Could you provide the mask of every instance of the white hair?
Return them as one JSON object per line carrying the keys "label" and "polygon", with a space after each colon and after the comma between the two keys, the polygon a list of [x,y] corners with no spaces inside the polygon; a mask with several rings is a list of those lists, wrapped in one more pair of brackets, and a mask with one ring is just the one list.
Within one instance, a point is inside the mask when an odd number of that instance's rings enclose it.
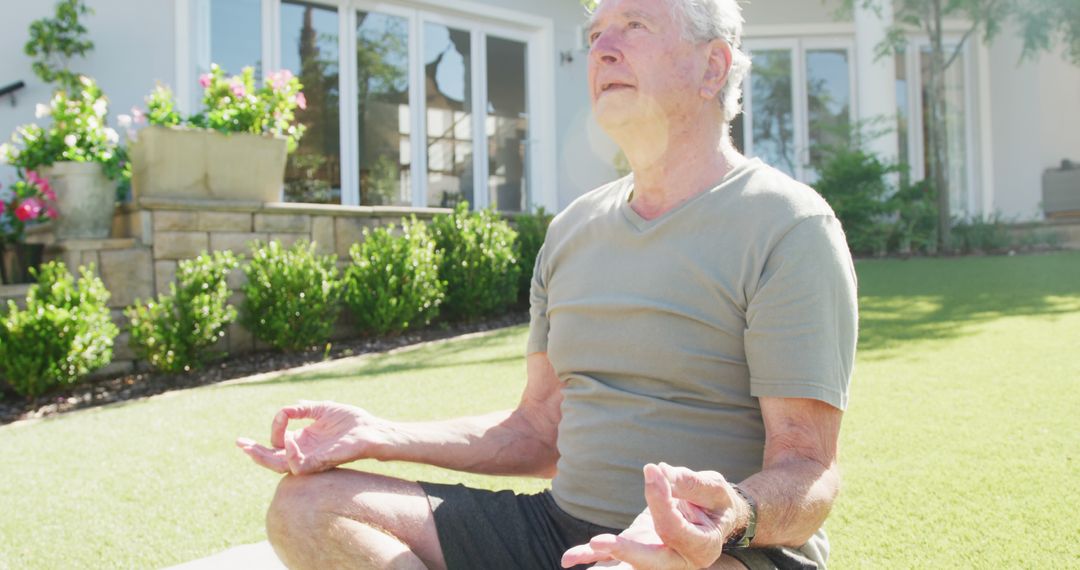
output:
{"label": "white hair", "polygon": [[724,111],[724,121],[729,124],[741,111],[742,83],[751,66],[750,58],[741,49],[742,28],[744,21],[740,7],[736,0],[670,0],[674,17],[681,22],[685,39],[695,43],[702,43],[718,39],[725,41],[731,49],[731,66],[724,86],[718,95],[718,99]]}

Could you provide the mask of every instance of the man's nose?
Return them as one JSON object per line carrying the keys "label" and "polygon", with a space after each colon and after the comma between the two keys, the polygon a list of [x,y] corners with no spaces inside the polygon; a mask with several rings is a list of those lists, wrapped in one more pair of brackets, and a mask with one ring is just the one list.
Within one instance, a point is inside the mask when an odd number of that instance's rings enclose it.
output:
{"label": "man's nose", "polygon": [[622,58],[622,54],[618,47],[616,38],[614,33],[602,32],[593,42],[590,49],[590,57],[598,62],[611,63],[618,63]]}

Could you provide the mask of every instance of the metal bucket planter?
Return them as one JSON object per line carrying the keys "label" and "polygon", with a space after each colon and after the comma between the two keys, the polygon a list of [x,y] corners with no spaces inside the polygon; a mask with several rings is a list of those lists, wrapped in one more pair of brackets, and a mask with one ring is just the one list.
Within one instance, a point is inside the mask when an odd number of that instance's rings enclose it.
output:
{"label": "metal bucket planter", "polygon": [[152,126],[140,131],[137,142],[131,148],[133,188],[136,199],[148,197],[183,199],[208,199],[268,202],[280,202],[287,156],[287,140],[283,138],[242,133],[223,134],[215,131]]}
{"label": "metal bucket planter", "polygon": [[101,165],[97,163],[59,162],[41,169],[41,173],[50,183],[57,196],[56,205],[59,216],[53,223],[53,230],[57,240],[78,239],[101,239],[108,238],[111,230],[116,201],[116,185],[105,176]]}

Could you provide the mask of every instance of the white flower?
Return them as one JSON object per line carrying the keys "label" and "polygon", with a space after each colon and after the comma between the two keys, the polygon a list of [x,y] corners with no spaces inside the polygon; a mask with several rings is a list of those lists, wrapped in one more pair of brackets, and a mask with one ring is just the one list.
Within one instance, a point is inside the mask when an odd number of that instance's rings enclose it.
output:
{"label": "white flower", "polygon": [[95,130],[99,128],[99,123],[97,117],[88,117],[87,120],[87,127],[91,130]]}
{"label": "white flower", "polygon": [[50,107],[42,103],[38,103],[35,108],[35,114],[36,118],[43,118],[50,115],[51,111]]}
{"label": "white flower", "polygon": [[3,143],[5,144],[0,144],[0,162],[7,163],[13,158],[12,155],[14,151],[14,147],[7,143]]}
{"label": "white flower", "polygon": [[108,142],[115,145],[119,142],[119,137],[118,132],[111,128],[107,127],[104,130],[105,137]]}
{"label": "white flower", "polygon": [[96,100],[93,106],[94,113],[99,117],[103,117],[107,111],[107,102],[104,98]]}
{"label": "white flower", "polygon": [[125,129],[129,129],[132,124],[132,116],[125,114],[121,114],[117,116],[117,122],[119,127]]}
{"label": "white flower", "polygon": [[78,139],[75,134],[69,134],[64,137],[64,141],[67,146],[72,147],[76,146]]}

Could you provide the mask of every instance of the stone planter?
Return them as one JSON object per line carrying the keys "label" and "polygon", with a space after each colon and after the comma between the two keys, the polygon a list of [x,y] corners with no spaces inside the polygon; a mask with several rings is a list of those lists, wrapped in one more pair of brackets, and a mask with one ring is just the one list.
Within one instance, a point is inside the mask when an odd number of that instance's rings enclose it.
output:
{"label": "stone planter", "polygon": [[133,193],[136,199],[145,197],[273,202],[280,202],[287,156],[287,142],[285,138],[239,133],[223,134],[215,131],[152,126],[140,131],[137,142],[131,148]]}
{"label": "stone planter", "polygon": [[57,240],[75,239],[101,239],[108,238],[111,230],[116,200],[116,185],[105,176],[101,165],[97,163],[59,162],[41,169],[41,174],[49,181],[57,196],[56,204],[59,216],[53,222],[53,230]]}

